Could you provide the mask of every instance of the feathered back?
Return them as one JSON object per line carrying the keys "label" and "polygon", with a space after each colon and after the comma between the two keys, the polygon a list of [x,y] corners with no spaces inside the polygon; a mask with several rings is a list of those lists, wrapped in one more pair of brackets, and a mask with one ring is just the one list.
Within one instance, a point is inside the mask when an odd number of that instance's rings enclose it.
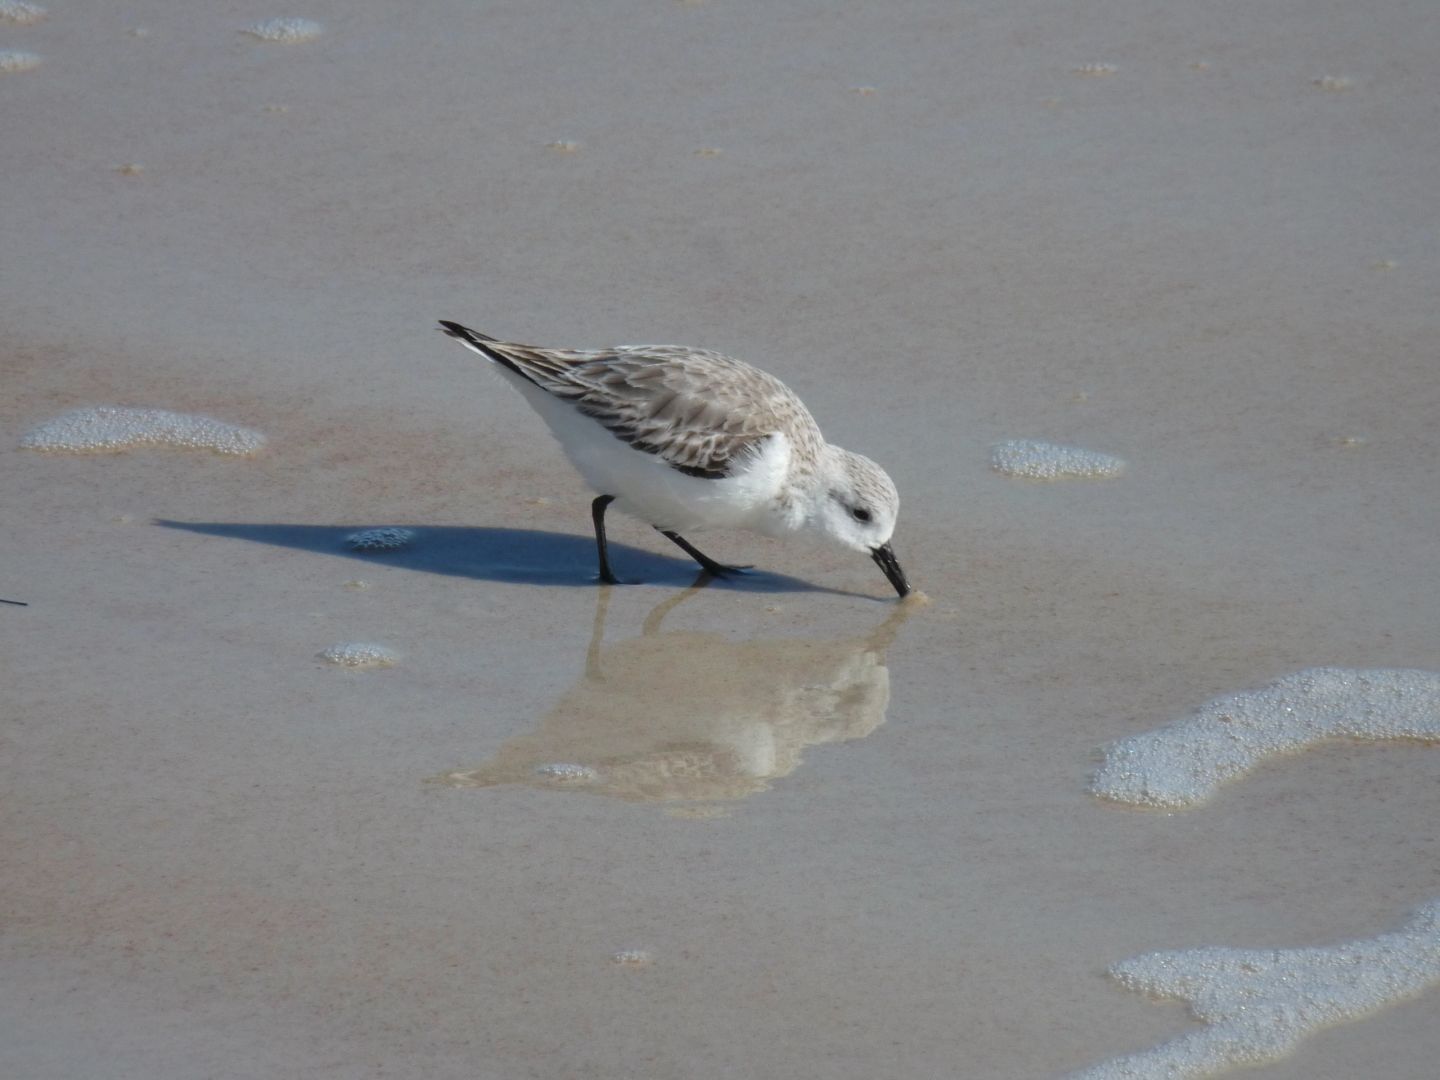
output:
{"label": "feathered back", "polygon": [[776,432],[817,453],[824,444],[817,425],[803,403],[776,378],[747,364],[715,352],[678,346],[626,346],[602,350],[547,349],[496,340],[454,323],[441,322],[445,332],[551,394],[568,401],[635,449],[656,455],[677,470],[693,476],[715,479],[728,477],[761,440]]}

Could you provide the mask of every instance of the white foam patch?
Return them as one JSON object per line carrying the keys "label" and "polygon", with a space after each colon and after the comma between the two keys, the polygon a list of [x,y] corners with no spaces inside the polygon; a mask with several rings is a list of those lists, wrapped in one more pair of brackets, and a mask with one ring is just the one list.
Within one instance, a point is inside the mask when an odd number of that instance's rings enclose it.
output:
{"label": "white foam patch", "polygon": [[1260,689],[1219,697],[1203,705],[1193,717],[1114,743],[1106,749],[1104,762],[1092,780],[1091,791],[1100,798],[1142,806],[1185,808],[1204,802],[1224,783],[1248,771],[1265,758],[1299,751],[1322,741],[1339,738],[1370,740],[1395,739],[1440,741],[1440,673],[1410,669],[1367,669],[1315,668],[1292,674]]}
{"label": "white foam patch", "polygon": [[252,455],[265,446],[265,436],[259,432],[203,416],[177,413],[159,409],[101,406],[72,411],[38,426],[21,438],[21,448],[50,452],[87,453],[111,452],[144,447],[170,447],[204,449],[231,455]]}
{"label": "white foam patch", "polygon": [[345,642],[332,645],[318,654],[321,659],[336,665],[351,668],[371,668],[393,666],[398,660],[398,654],[393,650],[380,644],[357,642]]}
{"label": "white foam patch", "polygon": [[1186,1080],[1210,1076],[1240,1066],[1255,1066],[1276,1061],[1292,1051],[1303,1038],[1325,1027],[1354,1020],[1440,983],[1440,899],[1422,906],[1400,930],[1367,939],[1314,948],[1266,949],[1203,948],[1149,954],[1117,963],[1109,975],[1128,990],[1187,1002],[1194,1017],[1208,1027],[1147,1050],[1070,1074],[1069,1080]]}
{"label": "white foam patch", "polygon": [[323,31],[321,24],[312,20],[300,18],[273,18],[248,26],[244,32],[262,41],[285,44],[296,44],[308,42],[318,37]]}
{"label": "white foam patch", "polygon": [[415,531],[400,527],[382,527],[358,531],[346,537],[346,544],[353,550],[365,553],[380,553],[397,551],[408,547],[415,539],[416,535]]}
{"label": "white foam patch", "polygon": [[1035,440],[1008,440],[992,445],[990,453],[990,465],[996,472],[1013,477],[1051,481],[1065,479],[1100,479],[1116,477],[1124,472],[1127,463],[1121,458],[1080,448],[1057,445]]}
{"label": "white foam patch", "polygon": [[40,56],[22,51],[6,50],[0,52],[0,73],[17,73],[31,70],[39,66],[42,61]]}
{"label": "white foam patch", "polygon": [[586,765],[573,763],[546,763],[535,767],[534,774],[541,779],[564,784],[591,784],[600,778],[596,770]]}
{"label": "white foam patch", "polygon": [[0,0],[0,21],[8,22],[20,25],[31,25],[44,20],[48,14],[47,10],[42,6],[20,0]]}

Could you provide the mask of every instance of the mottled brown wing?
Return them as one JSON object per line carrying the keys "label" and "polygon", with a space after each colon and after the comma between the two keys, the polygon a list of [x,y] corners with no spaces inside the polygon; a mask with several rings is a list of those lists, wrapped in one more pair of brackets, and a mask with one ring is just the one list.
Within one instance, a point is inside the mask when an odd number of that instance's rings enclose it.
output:
{"label": "mottled brown wing", "polygon": [[487,341],[487,351],[502,355],[504,362],[542,388],[569,401],[634,448],[657,456],[674,468],[689,475],[717,479],[730,475],[763,438],[783,431],[796,443],[819,439],[813,420],[797,397],[777,379],[742,362],[712,352],[678,347],[629,347],[593,352],[539,349]]}

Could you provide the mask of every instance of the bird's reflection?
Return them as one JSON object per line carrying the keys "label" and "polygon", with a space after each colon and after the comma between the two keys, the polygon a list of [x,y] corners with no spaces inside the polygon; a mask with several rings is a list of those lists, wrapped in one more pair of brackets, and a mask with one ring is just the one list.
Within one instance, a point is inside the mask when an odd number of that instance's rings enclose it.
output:
{"label": "bird's reflection", "polygon": [[640,636],[611,645],[601,644],[610,588],[601,586],[584,676],[541,721],[537,731],[508,740],[486,764],[432,778],[454,788],[517,784],[645,802],[736,800],[763,790],[796,769],[806,746],[865,737],[884,722],[891,689],[884,654],[911,609],[903,603],[866,638],[836,640],[780,639],[733,642],[716,633],[660,630],[664,616],[703,586],[697,584],[657,606],[646,619]]}

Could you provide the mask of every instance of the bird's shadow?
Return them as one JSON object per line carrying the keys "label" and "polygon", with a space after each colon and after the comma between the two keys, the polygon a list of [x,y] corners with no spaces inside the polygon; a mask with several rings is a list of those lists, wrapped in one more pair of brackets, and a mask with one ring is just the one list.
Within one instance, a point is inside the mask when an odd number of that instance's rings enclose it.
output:
{"label": "bird's shadow", "polygon": [[[474,526],[401,526],[415,534],[412,542],[394,551],[361,551],[350,546],[349,538],[360,530],[397,526],[218,522],[190,522],[156,519],[153,523],[163,527],[355,559],[359,561],[436,574],[500,582],[552,586],[586,586],[597,582],[595,543],[593,537],[537,530]],[[617,574],[627,582],[678,586],[690,584],[696,578],[697,566],[688,559],[667,556],[613,541],[607,546]],[[820,586],[785,575],[753,570],[715,580],[713,586],[760,593],[817,592],[849,596],[865,595]]]}

